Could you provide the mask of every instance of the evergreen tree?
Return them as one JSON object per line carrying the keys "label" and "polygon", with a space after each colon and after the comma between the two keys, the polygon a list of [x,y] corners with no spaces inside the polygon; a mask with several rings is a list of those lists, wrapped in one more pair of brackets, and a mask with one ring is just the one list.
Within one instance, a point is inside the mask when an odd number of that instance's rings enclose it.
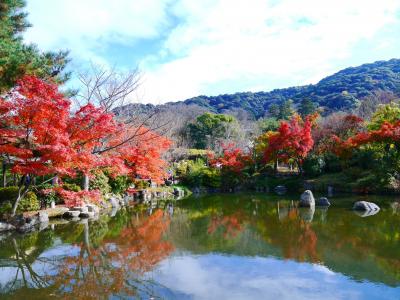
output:
{"label": "evergreen tree", "polygon": [[301,102],[298,111],[300,115],[304,118],[304,117],[313,113],[316,111],[316,105],[308,98],[304,98]]}
{"label": "evergreen tree", "polygon": [[51,79],[58,83],[62,83],[68,80],[70,74],[63,71],[68,61],[68,51],[50,52],[43,53],[39,51],[35,45],[27,45],[23,43],[22,34],[30,25],[27,21],[27,13],[23,11],[26,4],[24,0],[2,0],[0,3],[0,93],[5,91],[14,86],[16,80],[27,74],[32,74],[44,79]]}
{"label": "evergreen tree", "polygon": [[279,119],[284,120],[288,120],[292,116],[294,112],[293,105],[293,101],[290,99],[281,103],[279,107]]}
{"label": "evergreen tree", "polygon": [[278,119],[280,114],[280,109],[278,104],[274,103],[270,105],[268,109],[268,113],[269,117],[273,118]]}

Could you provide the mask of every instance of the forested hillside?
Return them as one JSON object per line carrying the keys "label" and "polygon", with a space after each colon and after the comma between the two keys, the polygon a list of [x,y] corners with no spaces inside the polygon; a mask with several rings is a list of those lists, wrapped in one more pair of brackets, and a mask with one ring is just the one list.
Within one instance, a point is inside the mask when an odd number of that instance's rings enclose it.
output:
{"label": "forested hillside", "polygon": [[[315,85],[311,85],[281,89],[277,89],[269,92],[246,92],[231,94],[227,94],[216,96],[199,96],[185,100],[183,103],[189,105],[196,105],[204,108],[212,112],[223,113],[233,110],[242,109],[250,113],[257,118],[264,116],[271,104],[280,104],[285,101],[291,99],[296,106],[304,99],[309,99],[316,105],[326,114],[336,111],[349,111],[356,108],[366,97],[370,96],[377,90],[398,94],[400,93],[400,59],[392,59],[388,61],[380,61],[355,67],[347,68],[323,79]],[[138,109],[137,105],[123,107],[125,113],[131,109]],[[151,110],[155,108],[148,104],[144,109]],[[167,103],[164,107],[177,105],[177,103]]]}
{"label": "forested hillside", "polygon": [[265,111],[267,111],[270,104],[274,103],[278,104],[291,98],[295,104],[300,102],[303,98],[309,98],[315,103],[322,107],[328,112],[340,110],[350,110],[356,107],[361,100],[370,95],[376,90],[381,90],[398,94],[400,90],[400,59],[393,59],[388,61],[379,61],[374,63],[362,65],[358,67],[347,68],[337,73],[323,79],[318,84],[299,87],[293,87],[285,89],[279,89],[268,92],[260,92],[254,93],[248,92],[212,97],[200,96],[183,101],[188,104],[196,104],[200,106],[204,106],[215,112],[222,112],[227,109],[238,108],[242,108],[252,113],[257,117],[263,116]]}

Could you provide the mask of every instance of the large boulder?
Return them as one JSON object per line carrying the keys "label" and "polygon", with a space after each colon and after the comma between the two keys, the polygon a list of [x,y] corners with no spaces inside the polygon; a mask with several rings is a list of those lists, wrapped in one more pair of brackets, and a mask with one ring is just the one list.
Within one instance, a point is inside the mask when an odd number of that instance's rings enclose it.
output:
{"label": "large boulder", "polygon": [[63,217],[61,216],[63,216],[65,212],[69,211],[70,210],[66,207],[62,207],[58,206],[57,208],[51,209],[51,208],[46,210],[47,213],[49,218]]}
{"label": "large boulder", "polygon": [[39,223],[48,223],[49,221],[49,217],[47,212],[43,211],[39,211],[38,214],[38,219]]}
{"label": "large boulder", "polygon": [[353,206],[353,210],[358,211],[376,212],[377,212],[380,210],[379,206],[374,203],[365,201],[356,201]]}
{"label": "large boulder", "polygon": [[25,224],[24,224],[21,226],[17,227],[17,231],[21,233],[24,233],[29,232],[34,230],[35,226],[35,225],[39,223],[39,217],[37,216],[32,216],[34,217],[29,217],[25,219]]}
{"label": "large boulder", "polygon": [[323,197],[321,197],[321,199],[320,197],[316,203],[316,206],[323,207],[327,207],[331,205],[328,199],[329,198]]}
{"label": "large boulder", "polygon": [[299,206],[302,207],[315,207],[315,200],[313,194],[310,190],[306,190],[302,195],[301,194]]}

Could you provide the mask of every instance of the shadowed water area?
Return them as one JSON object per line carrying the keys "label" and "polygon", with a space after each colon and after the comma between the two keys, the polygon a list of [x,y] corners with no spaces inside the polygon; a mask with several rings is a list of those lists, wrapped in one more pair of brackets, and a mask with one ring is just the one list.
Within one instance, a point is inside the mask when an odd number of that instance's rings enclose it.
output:
{"label": "shadowed water area", "polygon": [[[332,205],[329,209],[298,209],[297,202],[298,196],[273,196],[258,194],[240,194],[236,195],[211,195],[155,204],[152,209],[138,206],[120,210],[114,216],[104,215],[95,221],[62,224],[61,220],[39,231],[23,235],[14,234],[2,235],[0,242],[0,299],[89,299],[93,298],[112,299],[136,298],[143,299],[400,299],[400,205],[394,197],[339,197],[331,199]],[[352,203],[358,200],[373,201],[381,207],[380,213],[370,216],[361,216],[350,210]]]}

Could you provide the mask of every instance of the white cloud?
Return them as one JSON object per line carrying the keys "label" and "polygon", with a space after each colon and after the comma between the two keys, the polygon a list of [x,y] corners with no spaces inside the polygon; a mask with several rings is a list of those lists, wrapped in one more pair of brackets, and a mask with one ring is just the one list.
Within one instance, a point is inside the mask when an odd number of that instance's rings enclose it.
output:
{"label": "white cloud", "polygon": [[[180,1],[175,6],[175,13],[185,20],[171,32],[162,49],[180,58],[158,65],[149,72],[146,89],[148,99],[164,100],[179,100],[199,94],[204,93],[209,85],[222,81],[231,81],[233,85],[238,82],[248,81],[249,90],[253,86],[252,81],[265,80],[264,89],[278,87],[274,86],[276,80],[283,82],[282,87],[292,84],[304,84],[314,82],[338,69],[337,62],[353,55],[352,50],[354,45],[363,40],[373,39],[381,29],[398,21],[395,16],[400,6],[400,2],[395,0],[370,1],[360,0],[351,1],[343,0],[330,1],[308,0],[304,1],[292,0],[284,0],[274,3],[256,0],[250,1],[221,0],[208,2]],[[153,67],[158,56],[151,56],[149,67]],[[236,87],[232,86],[228,92],[234,92]]]}
{"label": "white cloud", "polygon": [[274,258],[225,256],[217,254],[189,256],[189,255],[172,257],[162,262],[157,269],[151,273],[153,279],[177,295],[183,295],[189,299],[288,299],[316,299],[364,299],[366,295],[373,298],[385,291],[385,297],[396,293],[396,289],[389,289],[384,286],[379,286],[372,283],[364,283],[353,281],[342,274],[333,272],[326,267],[307,263],[300,263],[292,261],[286,261]]}
{"label": "white cloud", "polygon": [[108,43],[132,43],[133,40],[141,38],[156,38],[160,33],[163,26],[167,24],[166,7],[170,0],[120,0],[116,1],[102,0],[29,0],[26,7],[29,14],[29,20],[34,26],[25,34],[25,39],[38,44],[42,49],[49,50],[56,48],[71,49],[73,57],[106,64],[111,62],[98,54]]}
{"label": "white cloud", "polygon": [[[345,62],[359,56],[355,49],[359,42],[367,42],[385,46],[388,54],[388,37],[382,38],[379,32],[391,26],[400,26],[399,13],[400,1],[396,0],[328,0],[275,0],[271,1],[257,0],[140,0],[121,0],[117,1],[99,0],[28,0],[28,7],[34,27],[27,33],[27,39],[36,42],[44,49],[67,48],[72,49],[72,57],[81,60],[90,60],[110,65],[114,63],[104,53],[105,46],[115,43],[133,44],[141,39],[159,39],[163,42],[159,50],[143,56],[140,64],[145,75],[141,92],[145,101],[158,102],[180,100],[200,94],[234,92],[242,90],[269,89],[315,82],[334,71],[346,66]],[[377,55],[366,55],[370,49],[363,49],[362,56],[373,61]],[[178,21],[171,31],[171,15]],[[135,47],[141,48],[140,41]]]}

